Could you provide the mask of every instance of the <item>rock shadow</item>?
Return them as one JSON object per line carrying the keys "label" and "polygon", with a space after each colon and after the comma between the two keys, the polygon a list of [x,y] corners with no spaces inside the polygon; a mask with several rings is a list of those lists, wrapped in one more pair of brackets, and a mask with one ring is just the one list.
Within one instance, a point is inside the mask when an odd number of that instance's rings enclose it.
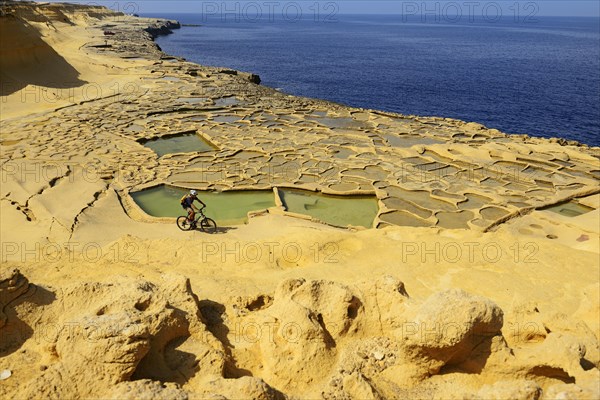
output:
{"label": "rock shadow", "polygon": [[225,364],[224,377],[227,378],[239,378],[245,376],[253,376],[251,371],[241,368],[236,365],[232,350],[235,346],[229,340],[228,335],[230,331],[229,327],[225,323],[224,316],[226,312],[226,307],[222,304],[209,300],[200,300],[199,306],[207,328],[223,345],[227,356]]}
{"label": "rock shadow", "polygon": [[439,374],[442,375],[457,372],[471,374],[480,374],[483,370],[492,352],[492,348],[493,338],[486,338],[476,345],[466,359],[463,357],[457,360],[449,360],[440,370]]}
{"label": "rock shadow", "polygon": [[[7,96],[20,90],[29,85],[34,85],[42,87],[60,89],[70,89],[82,86],[88,82],[79,79],[79,72],[49,45],[43,40],[39,31],[21,19],[13,15],[6,15],[1,17],[0,30],[0,75],[1,79],[0,90],[0,96]],[[38,90],[31,90],[31,92],[23,93],[23,101],[54,101],[58,98],[56,94],[45,93]],[[73,96],[72,91],[65,91],[61,96]]]}
{"label": "rock shadow", "polygon": [[[27,291],[7,304],[0,304],[2,308],[0,311],[4,313],[5,317],[4,326],[0,325],[0,358],[7,356],[20,349],[25,342],[34,335],[34,330],[28,323],[19,318],[18,314],[15,308],[23,303],[28,302],[38,306],[43,306],[51,304],[56,298],[54,293],[40,286],[30,284]],[[45,340],[42,331],[39,336],[39,340]]]}

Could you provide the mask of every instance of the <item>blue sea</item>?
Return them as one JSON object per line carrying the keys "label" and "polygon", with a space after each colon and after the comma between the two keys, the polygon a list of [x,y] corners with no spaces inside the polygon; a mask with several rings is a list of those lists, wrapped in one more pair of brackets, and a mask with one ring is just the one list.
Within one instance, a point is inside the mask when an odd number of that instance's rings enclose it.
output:
{"label": "blue sea", "polygon": [[352,106],[426,116],[442,116],[477,122],[504,132],[570,139],[600,147],[600,34],[598,18],[543,17],[517,21],[511,18],[494,21],[481,19],[454,21],[434,21],[408,20],[399,15],[337,15],[333,18],[269,19],[227,18],[197,14],[151,14],[151,16],[175,19],[185,24],[200,24],[200,27],[184,27],[156,40],[164,51],[200,64],[225,67],[259,74],[263,84],[291,94],[324,99]]}

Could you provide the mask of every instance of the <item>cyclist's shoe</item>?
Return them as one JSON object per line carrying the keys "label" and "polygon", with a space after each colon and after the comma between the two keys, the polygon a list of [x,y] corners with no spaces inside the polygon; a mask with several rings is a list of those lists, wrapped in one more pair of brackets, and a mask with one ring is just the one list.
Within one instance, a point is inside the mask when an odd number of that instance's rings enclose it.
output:
{"label": "cyclist's shoe", "polygon": [[197,225],[196,227],[196,222],[192,222],[191,225],[191,229],[196,229]]}

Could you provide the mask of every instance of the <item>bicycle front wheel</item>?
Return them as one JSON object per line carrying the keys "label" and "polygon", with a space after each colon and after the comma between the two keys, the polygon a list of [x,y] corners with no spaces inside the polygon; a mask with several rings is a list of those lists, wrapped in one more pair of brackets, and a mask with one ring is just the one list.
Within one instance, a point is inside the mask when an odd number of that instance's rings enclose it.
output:
{"label": "bicycle front wheel", "polygon": [[181,230],[186,231],[190,230],[192,227],[193,226],[189,223],[188,218],[187,216],[181,216],[177,218],[177,225]]}
{"label": "bicycle front wheel", "polygon": [[200,228],[203,232],[210,233],[215,233],[217,230],[217,225],[215,221],[213,219],[209,218],[204,218],[200,223]]}

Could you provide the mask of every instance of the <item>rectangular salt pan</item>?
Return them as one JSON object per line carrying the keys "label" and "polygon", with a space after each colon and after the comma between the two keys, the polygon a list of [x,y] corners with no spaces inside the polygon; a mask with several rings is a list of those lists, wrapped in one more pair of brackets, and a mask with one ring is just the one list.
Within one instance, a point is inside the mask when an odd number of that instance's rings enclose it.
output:
{"label": "rectangular salt pan", "polygon": [[314,192],[290,189],[279,189],[280,196],[287,211],[300,214],[308,215],[328,224],[341,227],[354,226],[359,226],[371,228],[374,220],[378,212],[378,204],[377,199],[373,196],[340,196],[326,195]]}
{"label": "rectangular salt pan", "polygon": [[199,135],[192,133],[184,134],[153,139],[142,142],[143,145],[151,149],[160,157],[169,154],[181,153],[200,152],[214,151],[215,149],[211,144],[203,139]]}
{"label": "rectangular salt pan", "polygon": [[[205,210],[206,215],[216,221],[219,226],[246,224],[248,212],[266,209],[275,206],[273,191],[241,191],[217,192],[199,191],[198,196],[207,206]],[[131,193],[131,196],[144,212],[155,217],[176,217],[187,214],[180,204],[180,199],[190,190],[163,185]]]}
{"label": "rectangular salt pan", "polygon": [[594,208],[586,206],[581,204],[576,201],[571,201],[564,203],[545,208],[543,209],[546,210],[551,211],[567,217],[575,217],[586,213],[594,210]]}

